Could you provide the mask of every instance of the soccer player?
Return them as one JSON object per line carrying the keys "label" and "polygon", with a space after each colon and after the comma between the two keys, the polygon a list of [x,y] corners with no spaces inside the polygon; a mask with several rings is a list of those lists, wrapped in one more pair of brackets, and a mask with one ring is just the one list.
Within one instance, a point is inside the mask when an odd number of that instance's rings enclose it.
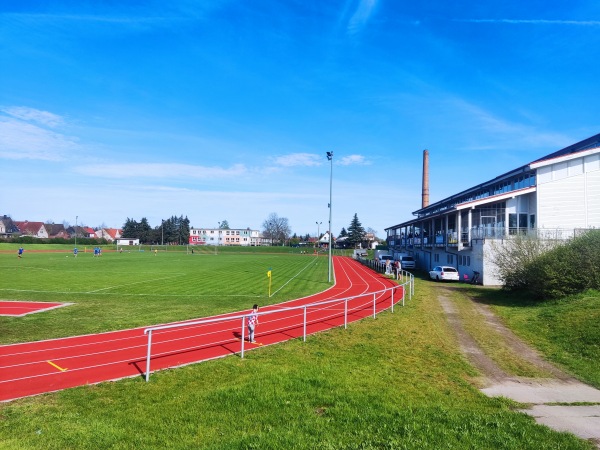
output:
{"label": "soccer player", "polygon": [[23,254],[24,250],[22,246],[21,246],[18,251],[18,258],[21,258]]}

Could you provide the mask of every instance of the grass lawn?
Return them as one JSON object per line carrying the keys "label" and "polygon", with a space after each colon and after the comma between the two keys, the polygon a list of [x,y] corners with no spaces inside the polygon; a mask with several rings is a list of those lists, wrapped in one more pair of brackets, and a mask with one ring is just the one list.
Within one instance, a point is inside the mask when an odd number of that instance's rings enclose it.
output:
{"label": "grass lawn", "polygon": [[[242,361],[238,355],[153,374],[149,384],[138,378],[82,387],[20,400],[0,405],[0,448],[13,449],[343,449],[442,449],[592,449],[588,442],[536,425],[532,417],[514,411],[513,402],[485,397],[468,380],[477,375],[460,353],[436,297],[434,284],[418,279],[414,297],[405,307],[351,324],[347,330],[336,329],[310,336],[305,344],[300,339],[248,352]],[[327,289],[327,258],[284,254],[221,255],[149,254],[145,252],[78,258],[29,253],[19,262],[14,254],[0,256],[0,298],[76,302],[73,306],[20,318],[0,318],[0,332],[4,343],[163,322],[246,308],[253,303],[273,303]],[[273,268],[273,290],[283,288],[268,299],[266,269]]]}

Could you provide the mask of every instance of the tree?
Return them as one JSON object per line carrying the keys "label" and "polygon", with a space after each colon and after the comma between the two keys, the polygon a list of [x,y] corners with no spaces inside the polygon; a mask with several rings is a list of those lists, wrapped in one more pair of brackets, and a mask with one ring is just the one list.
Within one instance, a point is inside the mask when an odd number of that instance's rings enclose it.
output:
{"label": "tree", "polygon": [[277,243],[278,244],[284,245],[286,241],[289,237],[291,233],[291,230],[287,218],[280,217],[275,213],[271,213],[268,217],[263,223],[263,236],[271,240],[271,244]]}
{"label": "tree", "polygon": [[172,215],[169,219],[163,220],[161,225],[164,239],[164,242],[181,245],[189,242],[190,222],[188,218],[183,216],[177,217]]}
{"label": "tree", "polygon": [[230,229],[230,227],[227,220],[222,220],[224,221],[220,222],[219,228],[221,229],[228,230]]}
{"label": "tree", "polygon": [[147,218],[143,217],[138,225],[138,236],[141,243],[151,243],[153,240],[152,229],[148,222]]}
{"label": "tree", "polygon": [[125,223],[122,228],[122,237],[127,238],[138,238],[137,233],[138,223],[133,219],[127,218]]}
{"label": "tree", "polygon": [[343,227],[341,231],[340,232],[338,237],[345,237],[349,234],[348,233],[344,227]]}
{"label": "tree", "polygon": [[126,222],[123,226],[123,230],[122,237],[131,238],[138,238],[141,243],[151,243],[156,241],[160,242],[161,238],[161,230],[158,226],[154,232],[144,216],[139,223],[133,219],[127,218]]}
{"label": "tree", "polygon": [[366,233],[360,222],[358,217],[356,212],[348,228],[347,241],[349,245],[354,248],[359,244],[361,244],[365,237]]}

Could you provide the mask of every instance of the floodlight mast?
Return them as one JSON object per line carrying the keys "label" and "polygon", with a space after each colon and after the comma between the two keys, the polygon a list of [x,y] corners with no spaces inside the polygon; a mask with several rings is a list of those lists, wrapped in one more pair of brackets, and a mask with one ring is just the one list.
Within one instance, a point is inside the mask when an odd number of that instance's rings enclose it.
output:
{"label": "floodlight mast", "polygon": [[331,283],[332,279],[332,236],[331,232],[332,218],[332,178],[333,156],[333,151],[327,153],[327,157],[330,162],[330,193],[329,206],[328,204],[329,210],[329,235],[328,239],[329,241],[328,248],[329,246],[328,265],[328,282]]}
{"label": "floodlight mast", "polygon": [[318,230],[316,244],[318,250],[320,247],[320,225],[323,223],[321,222],[316,222],[317,226],[318,226]]}

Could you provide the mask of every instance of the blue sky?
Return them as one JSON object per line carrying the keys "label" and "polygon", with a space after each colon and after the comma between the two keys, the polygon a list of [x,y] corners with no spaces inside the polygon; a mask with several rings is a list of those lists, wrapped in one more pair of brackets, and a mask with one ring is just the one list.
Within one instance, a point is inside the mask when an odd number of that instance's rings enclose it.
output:
{"label": "blue sky", "polygon": [[598,99],[600,95],[600,2],[495,1],[417,2],[381,0],[303,1],[59,1],[0,2],[0,214],[8,214],[15,220],[67,222],[120,228],[127,218],[147,218],[153,227],[172,215],[187,215],[193,227],[214,227],[225,218],[233,228],[260,228],[271,212],[287,218],[294,233],[313,235],[327,228],[330,167],[325,152],[334,151],[332,229],[335,235],[350,223],[355,212],[364,227],[375,229],[382,238],[385,228],[412,218],[412,212],[420,208],[422,151],[430,151],[430,201],[437,201],[599,132]]}

